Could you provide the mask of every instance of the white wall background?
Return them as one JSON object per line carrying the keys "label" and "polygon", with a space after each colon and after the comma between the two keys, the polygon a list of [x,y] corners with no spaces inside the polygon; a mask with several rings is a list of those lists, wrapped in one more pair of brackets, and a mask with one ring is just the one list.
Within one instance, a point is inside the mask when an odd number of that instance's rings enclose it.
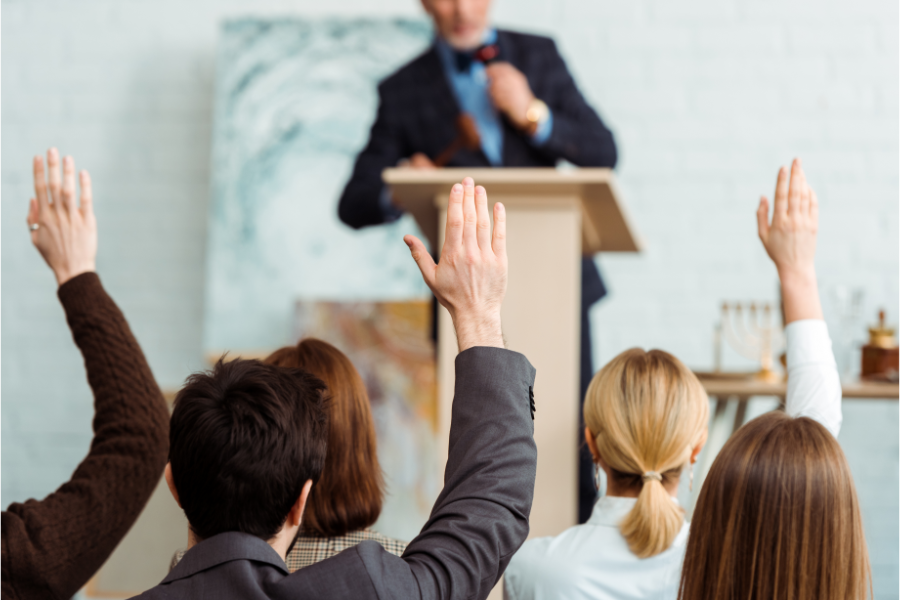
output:
{"label": "white wall background", "polygon": [[[648,246],[643,255],[600,258],[612,295],[594,310],[598,365],[628,346],[663,347],[697,368],[710,366],[711,333],[721,299],[774,299],[776,276],[755,238],[754,209],[760,193],[771,193],[777,167],[800,154],[821,202],[819,272],[826,299],[838,285],[865,288],[865,316],[884,305],[896,320],[898,301],[898,9],[896,0],[496,0],[495,19],[500,25],[554,35],[583,90],[617,134],[621,159],[618,171],[622,189]],[[44,495],[65,480],[88,449],[92,409],[79,355],[70,340],[51,275],[29,244],[24,219],[30,191],[30,157],[55,144],[93,174],[101,238],[98,268],[109,291],[123,307],[163,387],[176,387],[191,370],[203,367],[201,346],[214,56],[218,21],[225,16],[256,14],[318,16],[421,15],[416,0],[346,1],[86,0],[80,1],[2,0],[2,348],[2,504]],[[842,442],[852,464],[862,499],[878,598],[898,598],[898,418],[897,403],[847,402]],[[827,316],[834,327],[837,313],[832,305]]]}

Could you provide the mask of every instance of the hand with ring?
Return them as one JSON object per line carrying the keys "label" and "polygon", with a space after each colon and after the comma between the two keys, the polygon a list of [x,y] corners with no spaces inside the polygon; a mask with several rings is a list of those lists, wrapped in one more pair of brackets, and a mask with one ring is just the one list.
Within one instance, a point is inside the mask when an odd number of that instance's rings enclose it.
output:
{"label": "hand with ring", "polygon": [[76,204],[75,193],[75,168],[73,158],[68,156],[63,159],[61,175],[59,153],[54,147],[47,152],[47,166],[50,174],[45,175],[44,163],[40,156],[36,156],[33,162],[34,182],[36,198],[31,198],[27,220],[32,242],[53,271],[59,285],[80,274],[95,270],[97,247],[97,230],[92,201],[91,179],[88,173],[82,170],[79,176],[81,191],[80,205]]}

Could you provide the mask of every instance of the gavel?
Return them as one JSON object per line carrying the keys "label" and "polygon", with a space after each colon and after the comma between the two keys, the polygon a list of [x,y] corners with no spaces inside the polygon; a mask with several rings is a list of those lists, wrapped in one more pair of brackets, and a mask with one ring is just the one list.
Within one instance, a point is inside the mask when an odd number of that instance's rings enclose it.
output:
{"label": "gavel", "polygon": [[433,161],[435,167],[443,167],[451,160],[460,149],[465,148],[470,151],[474,151],[481,147],[480,136],[476,124],[472,116],[466,113],[460,113],[456,119],[457,136],[446,149],[439,154]]}

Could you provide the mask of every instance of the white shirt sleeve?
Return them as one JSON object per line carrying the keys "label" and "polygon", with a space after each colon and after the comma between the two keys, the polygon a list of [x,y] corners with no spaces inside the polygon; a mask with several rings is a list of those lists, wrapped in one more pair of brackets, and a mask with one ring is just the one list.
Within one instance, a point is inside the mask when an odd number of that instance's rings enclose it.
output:
{"label": "white shirt sleeve", "polygon": [[808,319],[792,322],[786,328],[788,381],[787,386],[786,413],[792,417],[804,416],[816,420],[837,438],[842,422],[842,413],[841,409],[842,389],[826,323],[822,320]]}
{"label": "white shirt sleeve", "polygon": [[527,540],[512,558],[505,572],[503,579],[503,600],[536,600],[536,584],[540,578],[536,579],[532,567],[534,560],[534,540]]}

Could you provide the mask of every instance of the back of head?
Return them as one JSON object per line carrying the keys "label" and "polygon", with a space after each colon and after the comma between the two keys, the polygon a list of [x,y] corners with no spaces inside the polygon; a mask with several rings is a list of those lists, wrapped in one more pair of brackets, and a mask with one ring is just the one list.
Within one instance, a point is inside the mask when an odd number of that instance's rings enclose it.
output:
{"label": "back of head", "polygon": [[328,447],[323,474],[309,497],[303,523],[304,533],[324,536],[338,536],[370,526],[379,518],[383,501],[383,476],[378,462],[376,435],[368,395],[362,379],[350,360],[339,350],[326,342],[308,337],[297,345],[279,349],[266,359],[266,363],[302,369],[321,379],[328,387],[330,400],[328,406],[329,420]]}
{"label": "back of head", "polygon": [[326,454],[327,418],[324,395],[326,386],[317,378],[301,370],[283,368],[253,360],[219,361],[211,372],[193,374],[177,396],[171,421],[169,460],[180,503],[195,535],[202,540],[227,531],[239,531],[269,540],[280,530],[291,508],[299,497],[306,480],[319,480]]}
{"label": "back of head", "polygon": [[[620,484],[641,489],[635,506],[619,527],[633,553],[642,559],[668,550],[684,523],[682,510],[662,485],[678,479],[683,467],[689,464],[692,450],[705,440],[709,409],[707,396],[697,377],[670,353],[659,350],[630,349],[620,354],[596,374],[588,388],[584,408],[585,423],[594,436],[599,454]],[[647,472],[659,473],[660,480],[642,477]]]}
{"label": "back of head", "polygon": [[803,417],[794,419],[778,411],[754,419],[733,435],[716,458],[705,481],[696,505],[682,574],[680,598],[712,600],[724,599],[861,600],[870,594],[869,565],[858,501],[848,464],[836,439],[819,422]]}

